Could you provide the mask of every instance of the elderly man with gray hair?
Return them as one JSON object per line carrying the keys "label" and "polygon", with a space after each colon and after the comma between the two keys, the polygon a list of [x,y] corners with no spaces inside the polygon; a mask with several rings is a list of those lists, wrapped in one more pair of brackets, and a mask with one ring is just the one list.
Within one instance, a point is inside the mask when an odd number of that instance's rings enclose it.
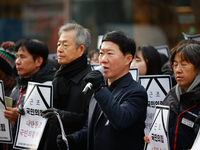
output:
{"label": "elderly man with gray hair", "polygon": [[48,119],[48,123],[44,132],[42,139],[40,143],[39,149],[46,150],[51,150],[49,149],[57,150],[58,148],[56,144],[56,138],[58,134],[60,134],[58,121],[56,116],[54,112],[58,112],[61,118],[66,134],[69,134],[81,129],[85,123],[87,119],[88,110],[88,106],[90,98],[91,98],[92,92],[88,92],[87,94],[83,94],[82,91],[87,83],[83,79],[87,73],[91,71],[91,66],[87,64],[87,59],[86,54],[89,48],[91,42],[91,38],[89,30],[76,23],[69,23],[62,26],[59,31],[59,39],[57,45],[57,51],[58,63],[62,65],[55,74],[53,82],[53,107],[43,111],[43,117]]}

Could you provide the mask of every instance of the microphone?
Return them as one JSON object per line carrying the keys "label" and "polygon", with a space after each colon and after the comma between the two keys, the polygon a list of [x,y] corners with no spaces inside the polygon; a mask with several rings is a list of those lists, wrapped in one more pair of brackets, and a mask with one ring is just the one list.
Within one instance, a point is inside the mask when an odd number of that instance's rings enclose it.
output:
{"label": "microphone", "polygon": [[[84,88],[82,92],[82,93],[86,94],[89,90],[91,90],[93,86],[92,83],[88,82]],[[95,70],[99,70],[103,75],[104,71],[104,68],[101,66],[99,66],[95,68]]]}

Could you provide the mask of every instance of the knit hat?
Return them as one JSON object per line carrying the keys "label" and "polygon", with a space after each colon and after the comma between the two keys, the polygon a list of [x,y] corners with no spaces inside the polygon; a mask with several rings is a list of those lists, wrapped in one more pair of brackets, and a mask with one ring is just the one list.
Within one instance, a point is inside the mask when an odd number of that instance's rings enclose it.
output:
{"label": "knit hat", "polygon": [[15,63],[14,48],[15,50],[15,43],[10,41],[6,41],[8,42],[3,42],[0,48],[0,69],[4,71],[6,74],[11,75],[12,75],[13,70]]}

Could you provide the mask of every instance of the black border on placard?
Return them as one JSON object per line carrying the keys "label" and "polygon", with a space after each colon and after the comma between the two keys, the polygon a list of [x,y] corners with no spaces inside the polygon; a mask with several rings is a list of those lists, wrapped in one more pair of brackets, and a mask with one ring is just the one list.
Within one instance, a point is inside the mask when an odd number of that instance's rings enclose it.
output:
{"label": "black border on placard", "polygon": [[189,35],[183,32],[182,33],[184,37],[184,38],[184,39],[188,40],[185,38],[186,37],[189,39],[191,39],[200,38],[200,34],[193,35]]}
{"label": "black border on placard", "polygon": [[[166,49],[167,55],[169,56],[167,56],[169,59],[170,55],[169,49],[168,45],[162,45],[160,46],[155,46],[155,49],[160,53],[159,49],[160,50],[162,49]],[[162,54],[163,54],[163,53],[162,52]]]}
{"label": "black border on placard", "polygon": [[[30,96],[34,88],[36,87],[41,98],[47,108],[53,107],[52,106],[53,104],[52,103],[53,99],[52,101],[52,94],[53,90],[52,92],[53,88],[52,90],[53,87],[48,85],[39,85],[38,83],[36,84],[33,83],[35,82],[31,82],[31,84],[34,84],[34,85],[30,93],[27,97],[25,102],[27,102],[27,100]],[[40,87],[46,87],[50,88],[51,93],[50,94],[50,100],[51,100],[50,102],[50,106],[48,105],[40,89],[38,88]],[[19,113],[18,120],[18,124],[17,128],[16,135],[15,139],[17,139],[19,134],[19,128],[21,123],[20,119],[21,121],[21,116]],[[28,150],[35,150],[37,149],[23,147],[19,146],[16,145],[16,140],[13,145],[14,146],[16,147],[14,148],[20,148]]]}
{"label": "black border on placard", "polygon": [[[6,109],[5,99],[5,95],[3,81],[1,79],[0,81],[2,92],[3,96],[2,94],[3,98],[4,99],[0,99],[0,100],[4,105]],[[0,96],[0,98],[1,98],[1,97]]]}
{"label": "black border on placard", "polygon": [[99,63],[93,63],[91,64],[90,65],[92,70],[96,70],[94,69],[99,66]]}
{"label": "black border on placard", "polygon": [[129,72],[131,72],[131,70],[136,70],[136,80],[138,83],[139,77],[139,71],[137,67],[131,67],[130,69],[129,67]]}
{"label": "black border on placard", "polygon": [[[155,116],[154,117],[150,130],[150,132],[160,112],[161,114],[161,116],[163,128],[166,135],[167,139],[169,138],[167,133],[167,129],[165,128],[163,116],[163,110],[165,109],[171,111],[169,109],[171,108],[168,107],[159,105],[155,107],[157,108],[155,109],[159,109],[157,115]],[[145,143],[144,148],[144,150],[146,150],[148,146],[148,143]],[[168,142],[168,146],[169,146],[169,142],[167,141]]]}
{"label": "black border on placard", "polygon": [[153,79],[154,79],[164,94],[166,95],[167,93],[165,89],[158,80],[158,78],[168,78],[169,80],[168,79],[169,83],[169,87],[171,90],[172,86],[172,82],[171,77],[170,75],[145,75],[143,76],[139,76],[139,80],[138,81],[141,85],[141,79],[149,79],[149,81],[147,85],[146,90],[147,91]]}
{"label": "black border on placard", "polygon": [[[10,139],[12,140],[3,141],[5,140],[0,140],[0,143],[6,143],[10,144],[13,143],[13,139],[11,129],[11,123],[8,119],[8,124]],[[1,87],[3,96],[3,100],[0,96],[0,101],[2,102],[5,107],[6,110],[7,108],[6,109],[5,98],[5,94],[3,82],[4,81],[0,80]]]}

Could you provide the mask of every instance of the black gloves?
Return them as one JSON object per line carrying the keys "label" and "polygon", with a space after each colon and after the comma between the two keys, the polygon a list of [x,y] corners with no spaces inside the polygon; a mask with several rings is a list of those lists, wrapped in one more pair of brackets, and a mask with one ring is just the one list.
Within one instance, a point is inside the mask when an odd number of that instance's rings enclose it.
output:
{"label": "black gloves", "polygon": [[[57,142],[56,140],[58,148],[61,150],[67,150],[67,146],[65,142],[63,141],[62,136],[60,133],[57,137]],[[74,140],[73,136],[69,135],[66,136],[66,137],[68,141],[69,146],[68,144],[69,148],[70,146],[70,150],[73,150],[74,144],[75,143]]]}
{"label": "black gloves", "polygon": [[86,75],[86,76],[83,80],[88,83],[88,82],[92,83],[93,86],[92,90],[93,88],[93,92],[98,92],[104,85],[105,87],[105,83],[104,78],[102,74],[99,70],[94,70],[92,71]]}
{"label": "black gloves", "polygon": [[47,118],[48,118],[48,122],[53,123],[58,123],[58,120],[56,115],[55,112],[58,112],[58,114],[60,110],[54,108],[50,108],[42,112],[42,117]]}
{"label": "black gloves", "polygon": [[20,104],[17,109],[17,112],[22,115],[25,115],[25,110],[24,112],[23,104]]}

